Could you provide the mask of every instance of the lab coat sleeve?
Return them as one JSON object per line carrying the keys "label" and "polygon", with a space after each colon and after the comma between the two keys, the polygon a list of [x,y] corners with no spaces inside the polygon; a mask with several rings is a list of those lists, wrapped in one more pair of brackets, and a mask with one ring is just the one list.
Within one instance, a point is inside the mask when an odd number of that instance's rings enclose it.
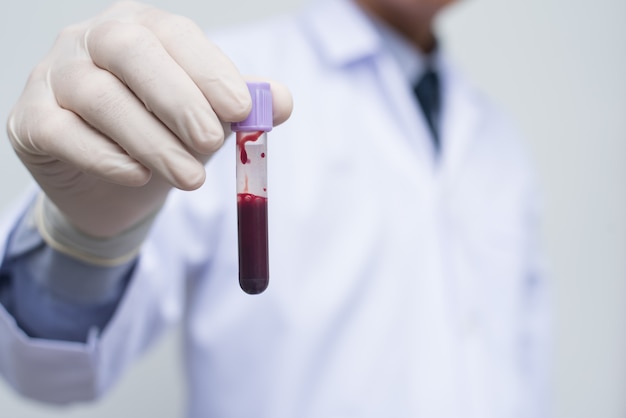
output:
{"label": "lab coat sleeve", "polygon": [[[129,287],[117,286],[104,304],[82,304],[78,301],[56,301],[50,304],[51,294],[36,294],[42,290],[28,272],[29,265],[12,261],[6,246],[14,229],[32,198],[27,197],[3,218],[0,229],[2,240],[1,254],[5,254],[1,280],[17,282],[19,291],[17,301],[3,296],[3,304],[0,308],[0,374],[20,394],[40,401],[59,404],[91,400],[100,396],[114,383],[133,360],[138,356],[172,323],[179,318],[178,301],[167,303],[167,295],[180,295],[180,291],[166,291],[157,282],[149,280],[151,271],[155,268],[148,255],[131,266],[124,266],[115,273],[122,279],[133,272]],[[83,269],[84,280],[92,280],[88,269]],[[42,254],[50,250],[45,247],[30,252]],[[32,303],[43,303],[41,309],[33,308]],[[9,311],[21,313],[14,317]],[[47,315],[57,317],[42,320]],[[76,316],[72,329],[72,316]],[[118,278],[115,283],[125,282]],[[139,269],[144,273],[136,274]]]}

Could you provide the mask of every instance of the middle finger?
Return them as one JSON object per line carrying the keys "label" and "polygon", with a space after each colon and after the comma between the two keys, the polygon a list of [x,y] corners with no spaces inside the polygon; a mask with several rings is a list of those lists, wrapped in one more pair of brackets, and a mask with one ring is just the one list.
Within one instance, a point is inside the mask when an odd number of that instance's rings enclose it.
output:
{"label": "middle finger", "polygon": [[153,33],[148,29],[140,25],[115,21],[107,21],[99,24],[90,29],[85,36],[85,45],[92,60],[99,67],[111,72],[120,80],[138,97],[148,110],[152,112],[191,149],[203,154],[212,154],[223,144],[224,134],[220,121],[201,91],[187,74],[170,56]]}

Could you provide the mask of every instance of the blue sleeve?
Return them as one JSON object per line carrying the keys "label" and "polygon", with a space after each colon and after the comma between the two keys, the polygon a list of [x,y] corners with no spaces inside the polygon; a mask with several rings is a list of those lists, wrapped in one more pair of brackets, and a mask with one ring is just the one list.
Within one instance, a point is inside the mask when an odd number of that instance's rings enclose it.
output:
{"label": "blue sleeve", "polygon": [[84,263],[59,252],[46,245],[28,213],[23,216],[10,236],[4,261],[0,268],[0,302],[13,317],[22,330],[28,335],[35,338],[85,342],[90,333],[104,329],[122,298],[135,264],[134,260],[115,267],[101,267]]}

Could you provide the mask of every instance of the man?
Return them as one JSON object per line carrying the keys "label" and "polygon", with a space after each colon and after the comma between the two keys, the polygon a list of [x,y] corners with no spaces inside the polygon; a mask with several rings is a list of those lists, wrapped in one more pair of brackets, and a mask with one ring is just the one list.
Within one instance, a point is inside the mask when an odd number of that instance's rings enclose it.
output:
{"label": "man", "polygon": [[[2,228],[6,244],[0,295],[0,369],[10,384],[27,396],[57,404],[100,397],[169,324],[184,320],[190,417],[218,416],[237,417],[485,417],[542,416],[547,413],[547,328],[545,283],[539,273],[535,241],[536,215],[532,174],[518,140],[502,116],[464,81],[440,54],[432,29],[433,20],[447,0],[331,0],[318,3],[300,14],[211,37],[224,54],[189,21],[136,3],[122,3],[91,20],[65,29],[47,58],[36,68],[7,125],[11,142],[42,190],[19,206]],[[221,147],[231,122],[242,120],[250,110],[250,98],[241,73],[267,76],[289,87],[297,106],[289,122],[271,132],[269,155],[270,288],[259,296],[248,296],[238,288],[234,169],[234,145]],[[272,82],[275,125],[284,122],[291,113],[291,93],[281,84]]]}

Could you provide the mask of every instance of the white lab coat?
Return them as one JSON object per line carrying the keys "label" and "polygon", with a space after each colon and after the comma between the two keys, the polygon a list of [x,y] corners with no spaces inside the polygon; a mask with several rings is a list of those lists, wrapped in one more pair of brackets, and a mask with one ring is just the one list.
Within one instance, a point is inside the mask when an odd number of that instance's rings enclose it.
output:
{"label": "white lab coat", "polygon": [[[86,344],[31,339],[18,329],[10,316],[0,307],[0,370],[9,383],[26,396],[58,404],[100,397],[168,326],[183,320],[190,417],[302,418],[309,417],[541,417],[546,405],[547,342],[546,289],[537,269],[536,210],[532,172],[519,141],[507,122],[445,62],[442,69],[443,95],[442,159],[435,165],[427,128],[396,62],[383,49],[370,23],[346,1],[331,1],[315,5],[304,15],[241,29],[220,38],[218,42],[244,72],[266,75],[286,83],[293,91],[295,106],[292,119],[269,134],[270,287],[258,297],[245,294],[238,288],[234,166],[235,150],[232,140],[209,163],[206,184],[196,192],[173,191],[142,250],[139,262],[126,295],[108,326]],[[3,222],[2,233],[5,238],[23,207]]]}

